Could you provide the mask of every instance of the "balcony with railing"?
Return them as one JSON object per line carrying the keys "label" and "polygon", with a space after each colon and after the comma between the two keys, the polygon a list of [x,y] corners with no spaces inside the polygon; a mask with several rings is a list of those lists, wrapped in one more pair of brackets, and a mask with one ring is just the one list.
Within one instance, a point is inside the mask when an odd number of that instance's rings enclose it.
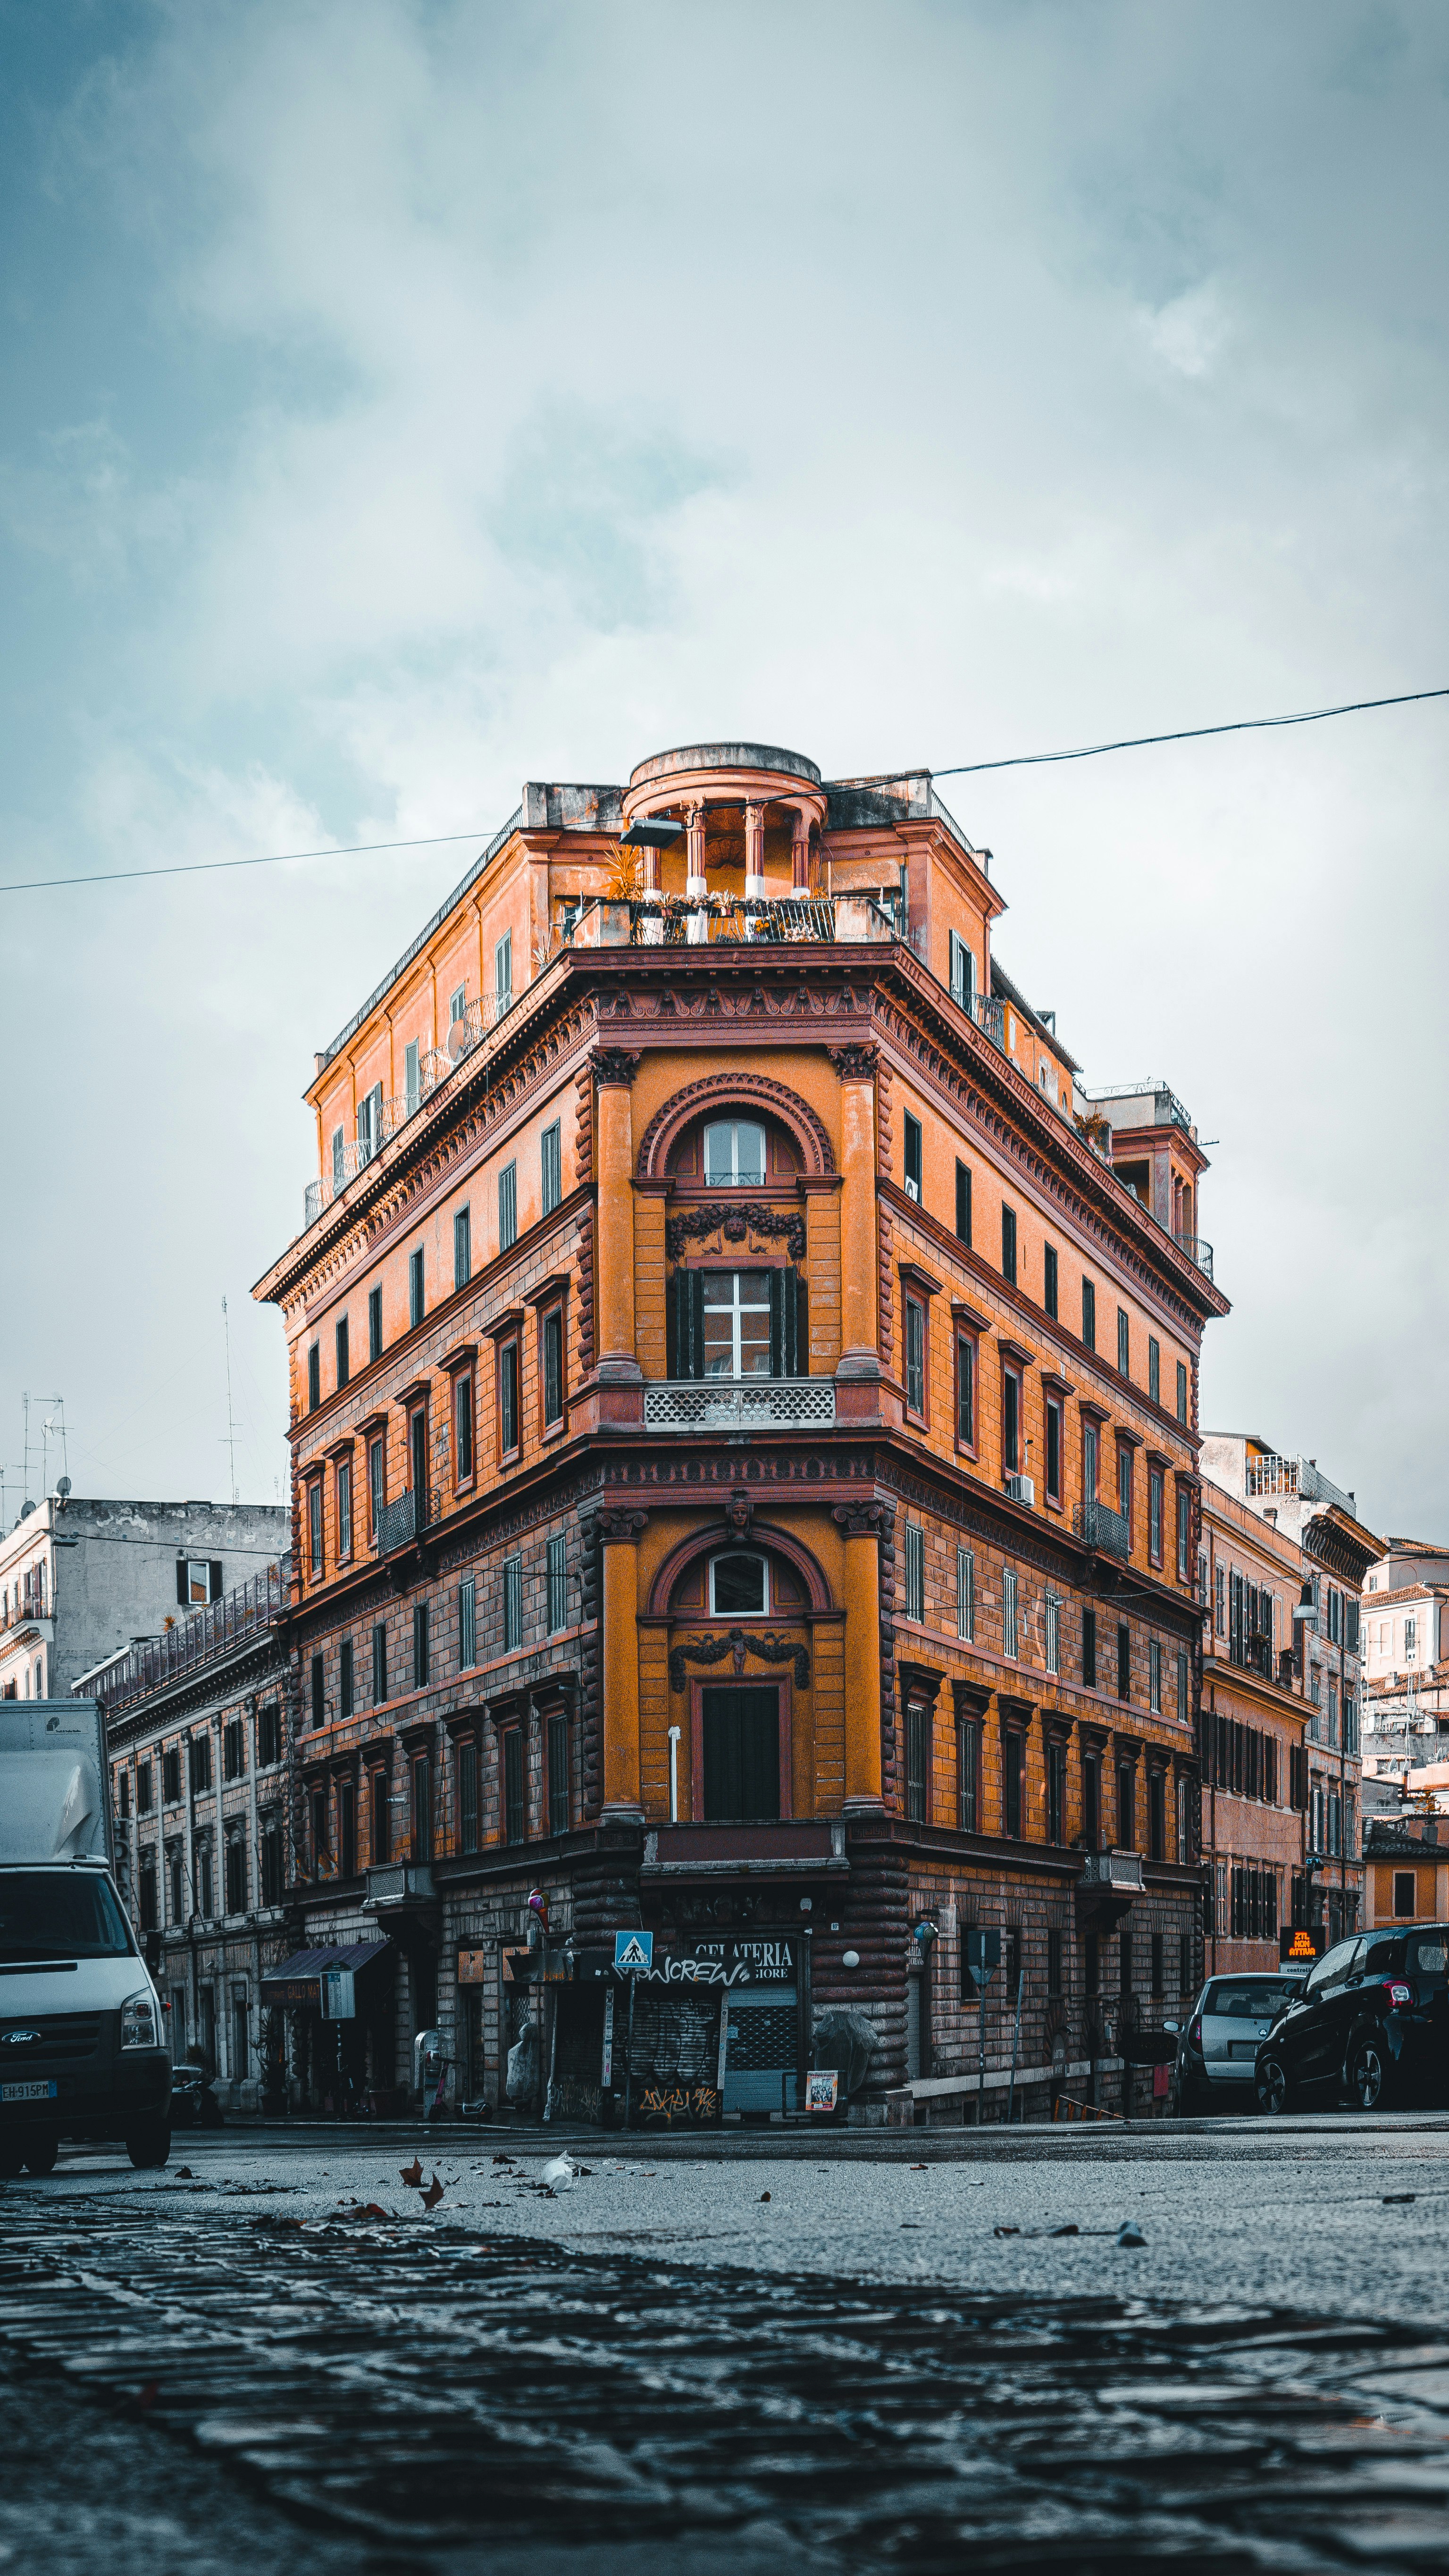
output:
{"label": "balcony with railing", "polygon": [[1101,1500],[1089,1499],[1073,1510],[1074,1533],[1089,1546],[1101,1552],[1110,1554],[1125,1562],[1130,1559],[1131,1548],[1130,1525],[1126,1516]]}
{"label": "balcony with railing", "polygon": [[1197,1236],[1174,1231],[1173,1240],[1179,1250],[1211,1281],[1214,1275],[1212,1244]]}
{"label": "balcony with railing", "polygon": [[132,1703],[187,1676],[263,1635],[286,1613],[290,1602],[291,1557],[285,1554],[247,1582],[156,1637],[139,1642],[99,1674],[86,1677],[90,1694],[103,1700],[108,1715],[114,1715]]}
{"label": "balcony with railing", "polygon": [[1293,1498],[1336,1505],[1351,1514],[1356,1512],[1354,1495],[1339,1488],[1323,1475],[1312,1460],[1268,1454],[1247,1462],[1245,1473],[1246,1494],[1250,1498]]}
{"label": "balcony with railing", "polygon": [[375,1543],[377,1554],[384,1559],[413,1543],[427,1526],[428,1514],[427,1496],[409,1489],[382,1504],[378,1516]]}
{"label": "balcony with railing", "polygon": [[582,906],[572,926],[572,944],[579,949],[631,946],[669,946],[754,943],[856,943],[891,940],[897,936],[896,915],[871,892],[843,892],[827,897],[800,891],[789,896],[749,899],[720,895],[695,898],[656,894],[630,899],[592,898]]}
{"label": "balcony with railing", "polygon": [[644,1429],[688,1433],[716,1431],[737,1432],[828,1428],[836,1422],[835,1387],[831,1378],[754,1378],[739,1380],[714,1379],[653,1382],[644,1391]]}
{"label": "balcony with railing", "polygon": [[427,1104],[456,1070],[507,1022],[523,1001],[524,993],[507,990],[474,998],[450,1025],[444,1047],[419,1050],[416,1083],[387,1099],[371,1093],[359,1112],[360,1135],[334,1144],[329,1170],[306,1185],[304,1225],[309,1228]]}

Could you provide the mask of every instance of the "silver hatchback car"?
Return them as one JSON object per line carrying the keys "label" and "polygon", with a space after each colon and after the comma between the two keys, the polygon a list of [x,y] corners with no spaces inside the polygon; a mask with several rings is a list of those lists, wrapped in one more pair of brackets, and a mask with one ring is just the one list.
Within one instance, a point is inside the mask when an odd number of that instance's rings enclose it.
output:
{"label": "silver hatchback car", "polygon": [[1254,2071],[1258,2048],[1282,2008],[1302,1992],[1302,1976],[1287,1973],[1245,1972],[1209,1978],[1180,2031],[1176,2071],[1177,2109],[1185,2115],[1214,2106],[1255,2108]]}

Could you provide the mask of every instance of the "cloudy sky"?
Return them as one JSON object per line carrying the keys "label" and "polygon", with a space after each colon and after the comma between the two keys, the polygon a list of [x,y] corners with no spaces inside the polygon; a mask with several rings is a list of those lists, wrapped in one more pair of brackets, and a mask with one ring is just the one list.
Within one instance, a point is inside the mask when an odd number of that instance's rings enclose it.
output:
{"label": "cloudy sky", "polygon": [[[1445,683],[1449,16],[1414,5],[1138,6],[1063,0],[575,5],[1,0],[0,874],[8,883],[390,837],[493,832],[529,775],[613,780],[663,744],[736,733],[799,747],[833,773],[972,760]],[[1449,715],[1443,702],[1309,729],[941,783],[1009,898],[998,949],[1099,1083],[1165,1075],[1215,1144],[1201,1218],[1235,1313],[1208,1335],[1204,1418],[1316,1456],[1377,1527],[1449,1538],[1442,1096]],[[314,1141],[299,1097],[313,1058],[467,863],[458,848],[0,897],[6,1217],[0,1232],[0,1459],[14,1516],[27,1388],[33,1437],[61,1395],[78,1491],[225,1496],[223,1298],[229,1302],[240,1493],[286,1492],[280,1324],[249,1286],[298,1226]]]}

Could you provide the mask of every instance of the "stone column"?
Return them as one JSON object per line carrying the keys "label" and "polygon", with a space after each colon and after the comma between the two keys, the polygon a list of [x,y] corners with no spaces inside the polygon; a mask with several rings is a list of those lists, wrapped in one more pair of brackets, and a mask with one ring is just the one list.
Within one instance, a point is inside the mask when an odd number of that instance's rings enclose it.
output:
{"label": "stone column", "polygon": [[[701,801],[685,805],[687,890],[687,897],[702,904],[707,892],[705,863],[706,805]],[[707,915],[701,910],[691,914],[687,923],[688,942],[698,944],[707,941]]]}
{"label": "stone column", "polygon": [[647,1523],[646,1511],[605,1508],[597,1518],[601,1545],[603,1802],[604,1816],[642,1816],[641,1789],[637,1539]]}
{"label": "stone column", "polygon": [[828,1051],[840,1080],[842,1113],[841,1282],[842,1316],[842,1353],[836,1378],[871,1382],[880,1380],[877,1313],[875,1077],[876,1049],[868,1045],[850,1045]]}
{"label": "stone column", "polygon": [[763,803],[748,800],[744,806],[745,826],[745,897],[747,901],[766,900],[766,883],[764,873],[764,832],[765,810]]}
{"label": "stone column", "polygon": [[867,1501],[834,1508],[832,1517],[845,1533],[844,1605],[846,1616],[845,1653],[846,1675],[844,1802],[846,1811],[882,1809],[882,1722],[879,1542],[886,1515],[880,1502]]}
{"label": "stone column", "polygon": [[597,1240],[595,1256],[599,1327],[598,1377],[603,1384],[638,1385],[642,1381],[635,1345],[633,1206],[633,1156],[630,1088],[640,1061],[639,1054],[605,1047],[593,1058],[597,1111]]}
{"label": "stone column", "polygon": [[798,893],[809,892],[809,840],[810,824],[808,814],[802,809],[796,809],[792,843],[792,881],[794,890]]}

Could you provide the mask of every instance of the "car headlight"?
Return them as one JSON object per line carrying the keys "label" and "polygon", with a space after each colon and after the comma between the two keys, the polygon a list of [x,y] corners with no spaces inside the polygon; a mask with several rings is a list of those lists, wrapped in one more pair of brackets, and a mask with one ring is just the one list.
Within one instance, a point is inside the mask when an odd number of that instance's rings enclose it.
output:
{"label": "car headlight", "polygon": [[121,2049],[152,2048],[159,2045],[157,2025],[157,2008],[154,1994],[148,1989],[134,1994],[124,2002],[121,2011]]}

